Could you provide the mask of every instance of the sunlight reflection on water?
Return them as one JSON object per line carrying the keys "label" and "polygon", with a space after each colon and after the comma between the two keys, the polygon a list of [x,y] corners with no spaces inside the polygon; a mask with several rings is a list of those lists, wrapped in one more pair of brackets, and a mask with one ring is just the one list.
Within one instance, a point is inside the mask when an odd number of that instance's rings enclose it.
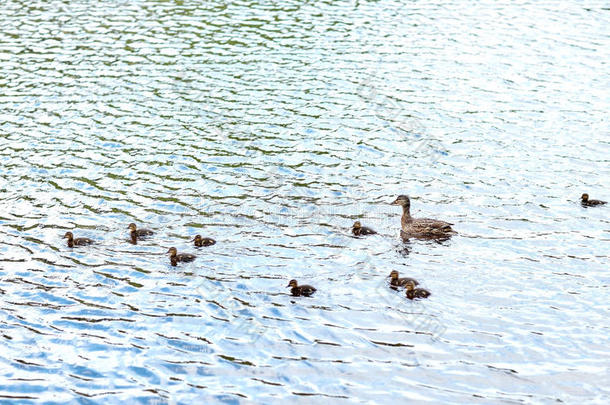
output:
{"label": "sunlight reflection on water", "polygon": [[[305,400],[381,402],[389,399],[463,403],[475,397],[487,402],[600,401],[607,396],[607,271],[610,216],[606,207],[586,210],[577,203],[583,191],[607,200],[610,146],[607,110],[608,13],[603,7],[569,2],[558,7],[540,4],[355,2],[206,4],[199,2],[118,1],[25,3],[12,0],[0,5],[0,161],[0,334],[4,342],[0,401],[57,403],[73,401],[167,403]],[[413,214],[452,221],[460,234],[446,242],[402,241],[398,238],[400,209],[389,204],[397,194],[411,194]],[[416,278],[433,293],[429,300],[412,302],[387,286],[391,269]],[[318,289],[312,298],[291,297],[286,285],[293,277]],[[153,236],[131,246],[126,228],[130,222],[156,230]],[[170,246],[198,256],[195,262],[172,267],[165,253]],[[69,249],[61,238],[67,230],[96,241],[96,246]],[[378,235],[355,239],[349,230],[356,219],[377,230]],[[195,234],[216,238],[217,245],[198,249],[190,244]]]}

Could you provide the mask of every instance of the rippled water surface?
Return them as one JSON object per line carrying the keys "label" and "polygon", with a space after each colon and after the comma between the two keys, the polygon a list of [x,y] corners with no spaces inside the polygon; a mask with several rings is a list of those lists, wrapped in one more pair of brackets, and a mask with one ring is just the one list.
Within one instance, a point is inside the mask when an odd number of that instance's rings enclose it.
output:
{"label": "rippled water surface", "polygon": [[[390,401],[507,403],[606,402],[610,399],[609,292],[610,207],[581,208],[580,194],[610,200],[610,70],[610,10],[605,2],[412,1],[120,1],[7,1],[0,7],[0,400],[8,403],[133,402],[146,404],[212,402],[385,402]],[[460,234],[443,243],[399,240],[399,208],[387,204],[399,194],[411,195],[413,213],[452,221]],[[394,269],[418,279],[432,294],[429,300],[412,302],[388,287],[388,273]],[[130,222],[156,230],[155,236],[132,246],[126,229]],[[285,285],[293,278],[319,289],[312,298],[292,297]],[[194,263],[171,267],[166,252],[169,247],[199,255]],[[69,249],[62,237],[66,231],[98,241],[94,246]],[[356,219],[380,232],[368,238],[352,238],[349,228]],[[189,242],[196,233],[215,238],[218,244],[197,250]]]}

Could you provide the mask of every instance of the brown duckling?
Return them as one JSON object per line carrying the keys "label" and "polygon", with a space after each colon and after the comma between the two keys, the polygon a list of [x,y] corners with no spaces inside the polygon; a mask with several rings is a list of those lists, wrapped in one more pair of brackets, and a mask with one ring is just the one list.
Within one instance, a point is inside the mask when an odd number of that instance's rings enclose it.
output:
{"label": "brown duckling", "polygon": [[391,278],[390,283],[391,286],[400,287],[404,286],[408,283],[412,283],[415,285],[419,285],[418,281],[412,278],[404,277],[406,278],[399,278],[399,274],[398,271],[394,270],[390,273],[389,277]]}
{"label": "brown duckling", "polygon": [[401,218],[401,237],[406,238],[413,237],[423,239],[446,239],[457,233],[451,227],[453,224],[443,221],[426,218],[413,218],[410,214],[410,200],[408,196],[404,195],[399,195],[394,202],[390,203],[393,205],[400,205],[403,209],[403,214]]}
{"label": "brown duckling", "polygon": [[170,256],[170,261],[172,266],[177,266],[178,261],[179,262],[191,262],[195,260],[196,256],[191,254],[186,253],[182,253],[178,254],[176,249],[175,247],[171,247],[167,252]]}
{"label": "brown duckling", "polygon": [[207,247],[216,244],[215,240],[211,238],[202,238],[201,235],[196,235],[194,239],[192,241],[194,242],[194,246],[197,247]]}
{"label": "brown duckling", "polygon": [[408,299],[412,300],[416,298],[426,298],[430,296],[431,294],[429,291],[421,288],[415,288],[415,284],[412,282],[407,282],[405,285],[406,291],[406,295]]}
{"label": "brown duckling", "polygon": [[363,227],[359,221],[356,221],[353,225],[352,232],[355,236],[368,235],[377,234],[377,232],[372,229],[367,227]]}
{"label": "brown duckling", "polygon": [[293,279],[289,283],[287,287],[291,287],[291,292],[293,296],[303,296],[308,297],[312,295],[312,294],[316,292],[316,288],[313,287],[309,285],[306,285],[298,286],[297,281]]}
{"label": "brown duckling", "polygon": [[589,195],[587,193],[583,193],[581,197],[581,204],[586,207],[588,207],[607,204],[606,203],[605,201],[597,200],[594,199],[592,200],[589,199]]}
{"label": "brown duckling", "polygon": [[66,233],[63,238],[67,238],[67,246],[71,248],[75,246],[83,246],[92,244],[95,242],[91,239],[83,237],[81,238],[74,238],[72,232],[66,232]]}
{"label": "brown duckling", "polygon": [[151,230],[147,229],[137,229],[135,223],[130,223],[127,228],[131,231],[130,234],[132,243],[136,243],[138,239],[144,238],[148,236],[152,235],[155,233]]}

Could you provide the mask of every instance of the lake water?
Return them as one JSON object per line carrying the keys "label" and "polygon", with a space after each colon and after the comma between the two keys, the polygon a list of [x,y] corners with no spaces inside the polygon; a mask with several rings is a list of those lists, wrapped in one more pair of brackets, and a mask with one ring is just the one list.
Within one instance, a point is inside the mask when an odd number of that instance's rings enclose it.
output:
{"label": "lake water", "polygon": [[[142,404],[327,402],[536,403],[606,403],[610,398],[610,272],[610,207],[581,208],[580,194],[610,200],[610,164],[610,8],[602,1],[523,2],[285,1],[278,2],[128,1],[5,1],[0,8],[0,403],[138,403]],[[399,194],[410,194],[413,214],[452,221],[460,234],[443,243],[399,240],[400,208],[388,204]],[[410,301],[387,285],[391,269],[415,278],[433,294],[428,300]],[[129,222],[156,230],[154,237],[134,245],[127,242]],[[292,297],[285,285],[293,278],[319,289],[312,298]],[[169,247],[199,255],[194,263],[171,267],[166,252]],[[97,240],[97,245],[69,249],[62,237],[67,230]],[[380,232],[368,238],[352,238],[349,228],[356,219]],[[196,233],[215,238],[218,244],[196,251],[190,241]]]}

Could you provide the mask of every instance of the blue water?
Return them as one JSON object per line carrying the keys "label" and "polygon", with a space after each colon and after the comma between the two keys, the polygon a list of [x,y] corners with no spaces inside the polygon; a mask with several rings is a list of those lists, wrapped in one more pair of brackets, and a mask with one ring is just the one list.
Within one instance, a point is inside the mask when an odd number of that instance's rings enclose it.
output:
{"label": "blue water", "polygon": [[[278,2],[120,1],[80,2],[7,0],[0,5],[0,365],[0,403],[139,403],[143,404],[324,402],[507,403],[606,403],[609,399],[610,207],[581,208],[580,194],[610,200],[610,96],[610,12],[604,2],[422,2],[376,1]],[[412,196],[412,214],[451,221],[459,234],[446,242],[399,240],[400,209],[389,204],[399,193]],[[416,278],[433,296],[413,303],[387,285],[391,269]],[[126,229],[130,222],[156,230],[155,236],[132,246]],[[171,267],[165,251],[170,247],[199,255],[194,263]],[[286,286],[291,278],[318,288],[313,298],[291,297]],[[98,241],[94,246],[69,249],[62,238],[67,231]],[[349,228],[356,219],[380,232],[368,238],[352,238]],[[189,242],[195,234],[216,238],[217,245],[197,250]]]}

